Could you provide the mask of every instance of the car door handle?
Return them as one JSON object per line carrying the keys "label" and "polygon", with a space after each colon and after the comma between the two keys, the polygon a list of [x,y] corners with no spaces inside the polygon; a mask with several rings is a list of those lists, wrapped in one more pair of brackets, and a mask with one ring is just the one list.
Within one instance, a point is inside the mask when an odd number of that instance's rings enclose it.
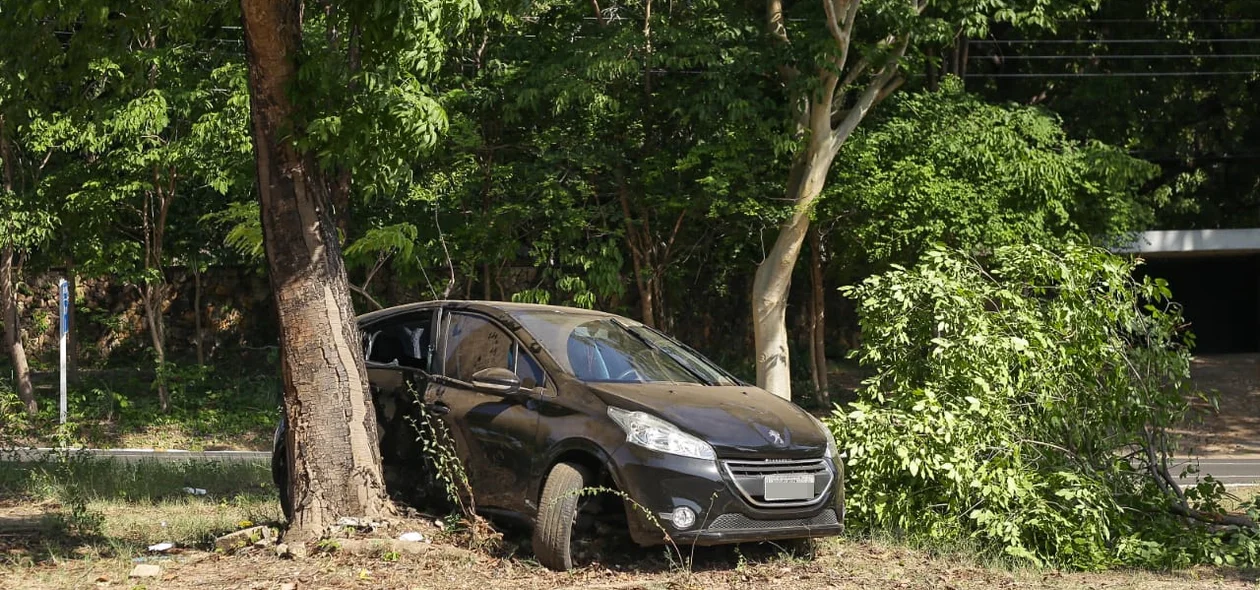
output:
{"label": "car door handle", "polygon": [[451,410],[450,406],[443,402],[436,402],[429,404],[425,404],[429,412],[436,415],[442,415],[449,414]]}

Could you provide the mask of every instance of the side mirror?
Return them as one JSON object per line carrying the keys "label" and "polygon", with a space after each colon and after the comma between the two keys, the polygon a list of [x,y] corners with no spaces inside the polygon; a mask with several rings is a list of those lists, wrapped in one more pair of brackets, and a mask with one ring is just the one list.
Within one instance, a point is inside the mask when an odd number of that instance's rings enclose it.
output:
{"label": "side mirror", "polygon": [[505,368],[491,367],[475,372],[472,377],[472,383],[475,389],[484,393],[503,396],[510,396],[520,392],[521,381],[515,373]]}

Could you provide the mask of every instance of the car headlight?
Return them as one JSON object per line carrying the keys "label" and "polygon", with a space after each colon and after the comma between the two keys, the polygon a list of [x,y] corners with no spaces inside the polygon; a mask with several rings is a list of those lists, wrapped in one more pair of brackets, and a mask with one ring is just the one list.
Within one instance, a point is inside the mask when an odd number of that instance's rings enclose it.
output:
{"label": "car headlight", "polygon": [[652,450],[675,455],[705,460],[714,460],[716,455],[712,447],[701,439],[682,431],[671,423],[641,411],[630,411],[610,406],[607,411],[610,418],[620,426],[626,433],[627,442]]}
{"label": "car headlight", "polygon": [[827,443],[826,458],[838,459],[839,457],[837,446],[833,432],[819,419],[811,415],[810,416],[822,431],[826,437]]}

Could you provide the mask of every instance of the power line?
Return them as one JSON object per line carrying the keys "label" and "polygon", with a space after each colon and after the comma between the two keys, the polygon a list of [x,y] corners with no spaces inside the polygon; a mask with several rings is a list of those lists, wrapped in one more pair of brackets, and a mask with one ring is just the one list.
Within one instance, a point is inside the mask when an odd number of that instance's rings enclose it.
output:
{"label": "power line", "polygon": [[1072,60],[1076,59],[1103,60],[1132,59],[1235,59],[1260,58],[1260,54],[1133,54],[1129,55],[982,55],[970,55],[969,60],[990,60],[999,59],[1003,61],[1030,60]]}
{"label": "power line", "polygon": [[1260,75],[1260,70],[1246,71],[1194,72],[1090,72],[1068,73],[1005,73],[983,74],[965,74],[964,78],[1063,78],[1086,77],[1194,77],[1240,75]]}
{"label": "power line", "polygon": [[1213,38],[1209,39],[1049,39],[1045,40],[1027,39],[983,39],[969,40],[968,43],[1007,44],[1149,44],[1172,43],[1260,43],[1260,38]]}
{"label": "power line", "polygon": [[1073,24],[1074,23],[1135,23],[1176,24],[1229,24],[1260,23],[1260,19],[1245,18],[1233,19],[1182,19],[1172,18],[1164,19],[1158,18],[1136,19],[1101,18],[1099,19],[1060,20],[1059,23]]}

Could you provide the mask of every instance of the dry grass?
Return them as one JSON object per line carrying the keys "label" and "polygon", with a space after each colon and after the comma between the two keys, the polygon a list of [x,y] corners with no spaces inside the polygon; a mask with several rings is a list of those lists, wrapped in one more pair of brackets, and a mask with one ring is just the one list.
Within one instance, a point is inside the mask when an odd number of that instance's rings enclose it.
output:
{"label": "dry grass", "polygon": [[[692,569],[671,568],[652,558],[653,552],[632,555],[628,565],[596,563],[565,574],[547,571],[528,560],[495,557],[439,548],[420,555],[352,556],[342,554],[322,555],[299,560],[280,559],[262,551],[229,557],[202,552],[187,552],[162,561],[162,578],[143,582],[148,589],[275,588],[286,582],[301,588],[439,588],[456,590],[581,588],[630,589],[697,589],[836,588],[868,590],[901,589],[961,590],[1035,588],[1047,589],[1126,588],[1149,590],[1255,588],[1255,573],[1206,568],[1168,574],[1139,572],[1075,573],[992,567],[961,556],[941,557],[877,541],[831,541],[820,544],[813,558],[800,558],[767,547],[722,548],[699,551]],[[125,578],[134,562],[123,557],[84,556],[31,566],[0,568],[0,588],[127,587],[140,581]]]}

